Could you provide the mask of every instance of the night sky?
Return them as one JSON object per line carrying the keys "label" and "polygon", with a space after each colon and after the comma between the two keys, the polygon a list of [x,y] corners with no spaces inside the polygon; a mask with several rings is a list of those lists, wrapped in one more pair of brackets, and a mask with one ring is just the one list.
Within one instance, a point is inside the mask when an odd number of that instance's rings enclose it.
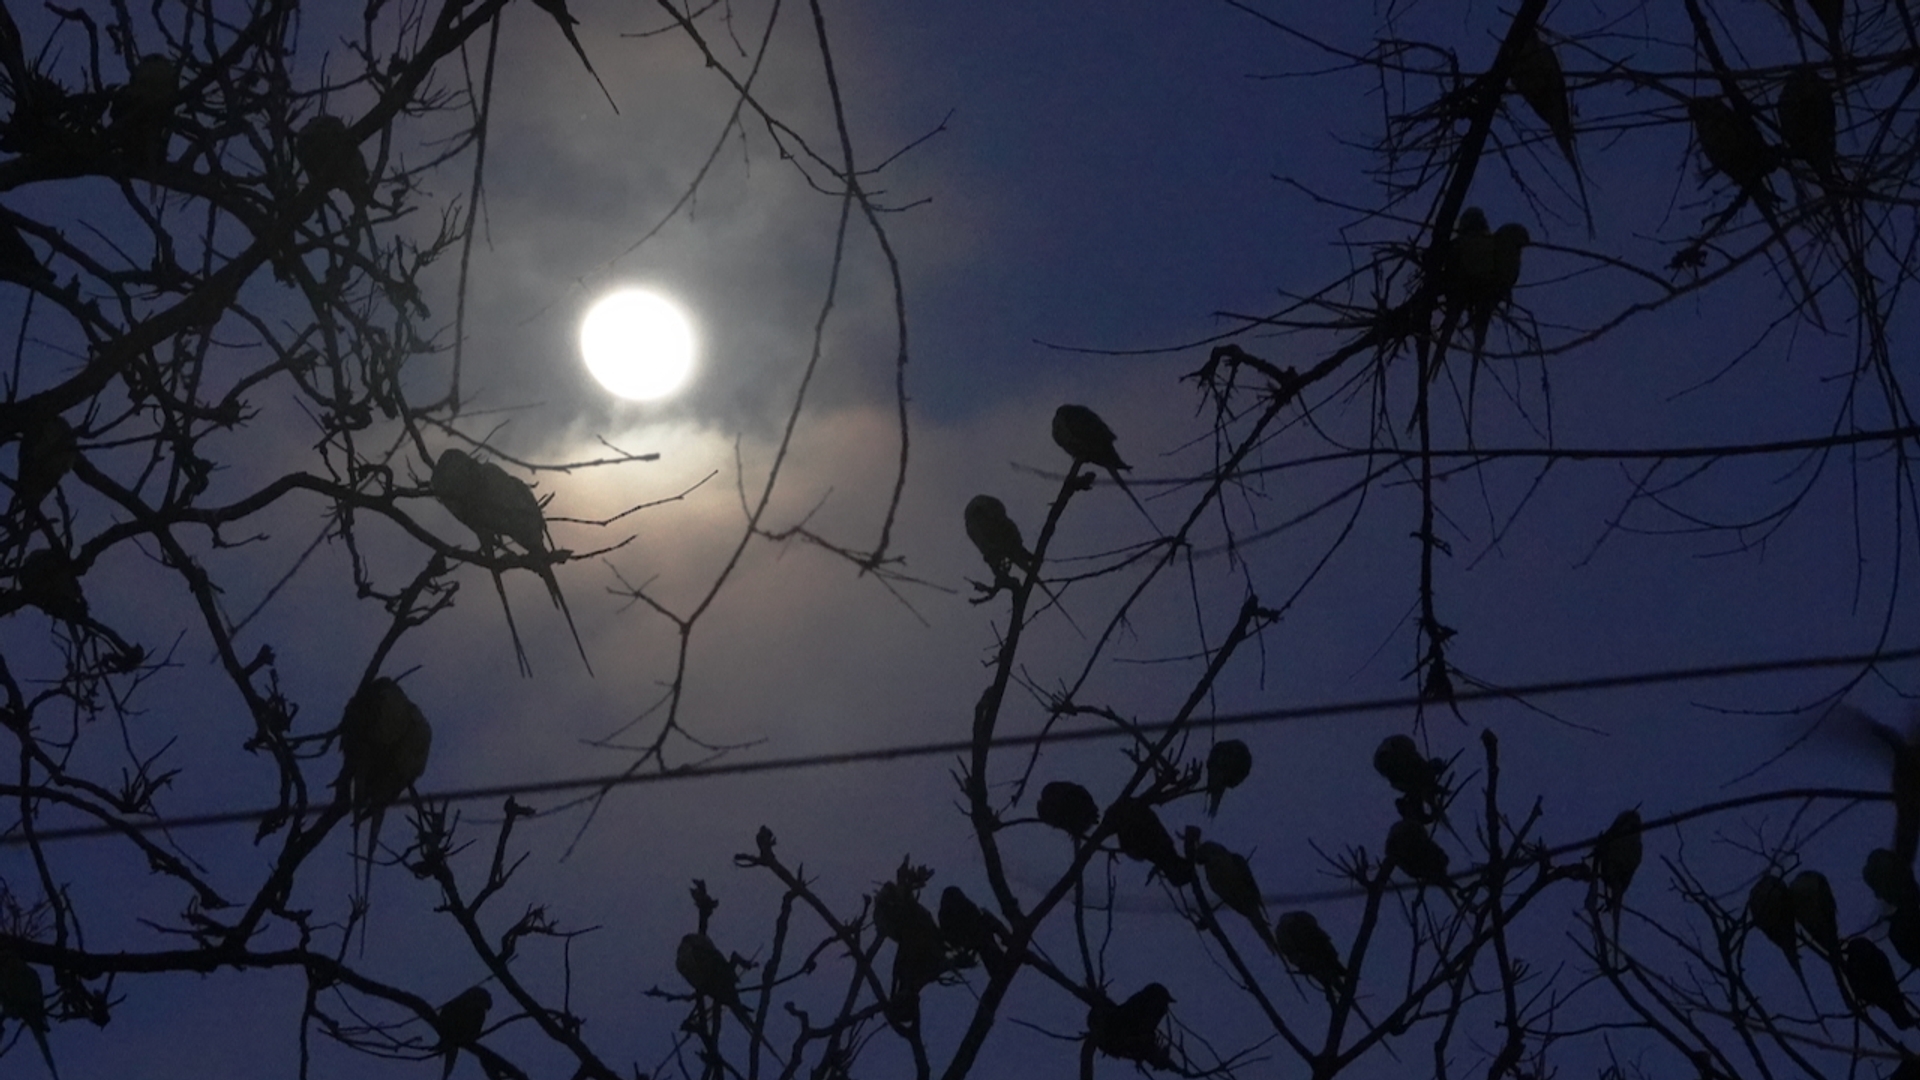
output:
{"label": "night sky", "polygon": [[[1386,69],[1356,62],[1386,41],[1428,41],[1458,56],[1463,87],[1497,55],[1513,13],[1485,4],[1172,4],[1070,0],[822,7],[853,148],[877,203],[902,283],[911,450],[898,512],[895,294],[884,253],[858,213],[848,230],[820,364],[778,459],[831,277],[841,204],[828,167],[792,160],[656,7],[572,0],[581,38],[617,104],[615,115],[549,19],[530,3],[503,13],[482,222],[466,302],[462,413],[452,426],[518,461],[569,463],[610,456],[608,448],[658,459],[535,475],[556,545],[579,554],[558,568],[594,677],[531,572],[504,583],[534,674],[518,674],[494,585],[484,569],[460,565],[452,609],[408,633],[381,669],[398,677],[435,731],[423,793],[965,740],[1007,631],[1009,596],[967,601],[990,575],[961,527],[975,494],[1001,498],[1031,544],[1062,488],[1049,422],[1059,404],[1095,408],[1115,431],[1134,489],[1162,530],[1186,519],[1218,461],[1214,406],[1191,378],[1216,343],[1305,373],[1419,286],[1415,262],[1377,274],[1394,245],[1425,249],[1449,174],[1416,148],[1383,172],[1382,129],[1447,91],[1439,52],[1396,53]],[[1556,4],[1541,19],[1573,78],[1591,232],[1566,163],[1538,119],[1511,98],[1496,117],[1468,203],[1532,233],[1512,307],[1494,322],[1468,428],[1463,335],[1435,384],[1436,601],[1459,691],[1913,648],[1919,443],[1900,380],[1912,374],[1901,246],[1912,240],[1910,114],[1873,121],[1920,56],[1889,11],[1849,12],[1849,48],[1886,56],[1856,74],[1839,135],[1888,198],[1862,217],[1882,294],[1884,358],[1797,171],[1774,173],[1781,215],[1820,290],[1820,317],[1796,307],[1793,271],[1749,202],[1711,244],[1699,275],[1667,264],[1735,199],[1734,185],[1704,169],[1682,95],[1712,93],[1684,13],[1625,5]],[[1499,737],[1503,812],[1549,846],[1589,841],[1628,807],[1650,821],[1737,796],[1801,787],[1885,791],[1889,757],[1847,716],[1816,724],[1829,703],[1905,725],[1912,661],[1312,715],[1347,702],[1411,700],[1422,687],[1414,356],[1361,354],[1307,388],[1190,533],[1186,549],[1096,646],[1148,564],[1124,556],[1155,538],[1105,475],[1069,501],[1043,571],[1066,614],[1036,592],[998,732],[1039,732],[1050,700],[1087,674],[1074,700],[1135,722],[1175,716],[1249,595],[1279,614],[1201,701],[1197,717],[1308,712],[1211,731],[1197,723],[1174,753],[1202,761],[1215,737],[1245,740],[1251,779],[1207,818],[1196,793],[1160,810],[1249,858],[1272,913],[1306,906],[1344,949],[1363,907],[1332,864],[1365,847],[1377,861],[1393,793],[1368,764],[1382,736],[1407,731],[1445,759],[1461,787],[1444,843],[1460,871],[1485,861],[1483,732]],[[548,1003],[568,1006],[602,1060],[663,1076],[688,1005],[674,947],[696,925],[696,878],[721,901],[710,931],[723,950],[764,959],[782,891],[765,873],[735,867],[767,825],[780,854],[850,919],[905,857],[990,897],[954,753],[520,796],[544,813],[514,826],[512,853],[528,855],[483,919],[494,934],[540,906],[572,940],[536,939],[514,969]],[[166,819],[268,806],[278,797],[267,757],[244,748],[254,723],[214,659],[206,626],[155,547],[131,540],[106,551],[84,578],[95,617],[169,662],[145,679],[124,716],[82,724],[70,769],[110,788],[137,757],[179,770],[155,804]],[[61,1076],[422,1076],[439,1067],[423,1024],[397,1030],[419,1041],[394,1061],[348,1051],[311,1022],[301,1036],[305,981],[294,969],[126,975],[113,984],[112,1023],[55,1024]],[[389,620],[378,602],[354,597],[353,565],[324,498],[290,496],[250,517],[218,546],[183,533],[220,588],[243,657],[270,645],[296,731],[335,725]],[[1672,884],[1688,874],[1737,916],[1754,879],[1782,849],[1828,873],[1843,934],[1871,933],[1886,911],[1860,883],[1867,850],[1887,843],[1884,801],[1764,802],[1647,834],[1622,933],[1636,957],[1683,982],[1710,929]],[[1187,1053],[1240,1076],[1306,1076],[1177,897],[1137,861],[1093,861],[1088,894],[1112,905],[1089,922],[1115,1000],[1157,979],[1173,996]],[[304,866],[292,898],[321,928],[314,946],[437,1004],[485,977],[436,892],[400,866],[375,871],[364,947],[339,941],[356,868],[344,826]],[[681,395],[657,404],[611,399],[585,372],[573,343],[585,307],[611,287],[644,284],[685,304],[698,327],[701,366]],[[176,928],[189,894],[116,839],[42,846],[94,952],[185,946]],[[284,377],[247,392],[251,424],[207,438],[223,504],[293,470],[321,471],[313,412]],[[1073,1076],[1086,1006],[1036,975],[1023,974],[973,1076]],[[1586,885],[1563,883],[1514,933],[1536,976],[1576,995],[1563,1029],[1625,1013],[1604,985],[1591,985]],[[756,82],[756,97],[830,162],[839,160],[812,13],[786,4]],[[118,186],[98,179],[23,182],[0,161],[0,205],[109,252],[112,238],[138,237]],[[1725,2],[1706,10],[1755,95],[1770,103],[1781,67],[1826,52],[1767,5]],[[167,842],[233,897],[249,900],[277,851],[250,823],[174,831]],[[1542,1062],[1572,1076],[1684,1074],[1673,1048],[1643,1030],[1556,1042]],[[1037,898],[1067,864],[1069,841],[1032,821],[1032,786],[997,837],[1013,889]],[[1048,747],[1031,783],[1070,778],[1105,805],[1132,773],[1123,738]],[[86,345],[44,302],[21,339],[18,399],[70,378]],[[0,648],[22,685],[59,678],[70,632],[32,608],[0,619]],[[1360,1003],[1377,1017],[1398,1001],[1409,946],[1405,911],[1445,901],[1390,894]],[[360,25],[308,10],[293,67],[303,90],[352,62]],[[383,239],[422,238],[465,201],[470,157],[431,172]],[[1280,1010],[1311,1040],[1327,1006],[1221,913]],[[923,995],[933,1072],[942,1070],[985,978],[978,970]],[[359,514],[358,557],[397,589],[427,551],[378,514]],[[38,899],[32,850],[19,844],[19,774],[0,779],[0,878],[17,902]],[[757,50],[769,7],[710,8],[699,25],[736,74]],[[1736,446],[1888,429],[1900,435],[1834,449],[1659,459],[1619,452]],[[803,538],[748,542],[733,560],[778,460],[763,526],[867,552],[892,521],[884,579]],[[485,1042],[537,1077],[572,1075],[573,1064],[522,1019]],[[501,799],[460,802],[465,887],[478,888],[500,823]],[[1452,1068],[1480,1074],[1500,1039],[1497,1003],[1477,1001],[1449,1050]],[[1427,1075],[1433,1020],[1377,1050],[1352,1075]],[[1809,1010],[1779,954],[1754,935],[1750,976],[1765,1000]],[[423,322],[452,341],[458,260],[424,274]],[[847,965],[833,947],[818,976],[784,991],[820,1019],[832,1014]],[[81,542],[122,519],[77,478],[63,481]],[[106,434],[81,439],[93,465],[125,482],[147,451]],[[854,1076],[910,1075],[902,1048],[878,1020]],[[474,538],[424,491],[400,505],[413,522],[470,551]],[[394,422],[373,427],[402,486],[432,471]],[[1855,1029],[1830,979],[1808,966],[1842,1064]],[[395,160],[422,163],[457,116],[394,131]],[[287,326],[310,315],[260,271],[249,301]],[[449,357],[421,359],[404,376],[409,399],[437,399]],[[1004,807],[1028,764],[1028,750],[997,751],[990,789]],[[1070,925],[1058,914],[1038,942],[1070,974],[1081,972]],[[342,1023],[399,1018],[391,1006],[320,992]],[[40,1077],[30,1039],[0,1041],[0,1076]],[[84,37],[60,31],[47,63],[77,82]],[[258,363],[234,324],[216,384]],[[0,316],[10,339],[26,313],[25,289],[0,281]],[[304,765],[318,810],[338,769],[336,750]],[[53,28],[43,11],[12,10],[33,57]],[[797,915],[787,968],[826,935]],[[1244,389],[1228,435],[1241,436],[1266,399]],[[776,1004],[767,1034],[784,1048],[794,1021]],[[648,240],[712,157],[696,196]],[[37,806],[41,829],[88,819]],[[1087,716],[1052,721],[1057,732],[1112,725]]]}

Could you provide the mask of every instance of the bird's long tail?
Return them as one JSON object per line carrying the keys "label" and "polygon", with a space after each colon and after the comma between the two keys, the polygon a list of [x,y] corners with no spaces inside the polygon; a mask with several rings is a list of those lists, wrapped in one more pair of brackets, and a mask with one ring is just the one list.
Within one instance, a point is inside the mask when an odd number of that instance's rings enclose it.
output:
{"label": "bird's long tail", "polygon": [[522,677],[532,677],[532,670],[521,640],[517,632],[517,628],[505,590],[500,572],[496,570],[491,572],[496,591],[499,597],[513,644],[519,671]]}
{"label": "bird's long tail", "polygon": [[580,657],[590,677],[594,674],[569,608],[550,564],[544,564],[538,569],[547,586],[551,598],[556,606],[562,613],[566,621]]}
{"label": "bird's long tail", "polygon": [[1164,535],[1156,521],[1140,499],[1132,492],[1131,488],[1116,469],[1108,469],[1114,482],[1130,500],[1153,530],[1156,536]]}

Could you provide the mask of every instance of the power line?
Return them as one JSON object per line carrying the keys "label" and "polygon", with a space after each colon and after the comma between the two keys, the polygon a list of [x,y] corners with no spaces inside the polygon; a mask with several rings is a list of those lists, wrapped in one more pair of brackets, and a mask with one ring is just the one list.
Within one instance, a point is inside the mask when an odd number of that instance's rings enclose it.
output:
{"label": "power line", "polygon": [[[592,790],[959,754],[971,752],[972,740],[943,741],[689,767],[654,773],[616,774],[481,786],[422,794],[423,801],[447,803]],[[1763,675],[1920,660],[1920,647],[1902,650],[1704,666],[1581,679],[1549,681],[1509,688],[1458,692],[1453,697],[1458,704],[1497,700],[1547,697],[1641,686],[1724,680]],[[1415,709],[1424,703],[1415,695],[1226,714],[1187,721],[1191,727],[1233,727]],[[217,812],[163,820],[119,822],[36,830],[33,840],[46,842],[255,822],[283,813],[277,808]],[[1167,730],[1179,722],[1170,720],[997,737],[990,744],[997,750],[1121,738]],[[28,838],[16,832],[0,838],[0,847],[24,846]]]}

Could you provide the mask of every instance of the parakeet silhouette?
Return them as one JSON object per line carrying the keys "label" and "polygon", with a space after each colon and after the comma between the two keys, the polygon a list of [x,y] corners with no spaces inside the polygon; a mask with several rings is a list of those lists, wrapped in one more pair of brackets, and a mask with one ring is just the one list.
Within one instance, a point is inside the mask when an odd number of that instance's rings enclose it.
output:
{"label": "parakeet silhouette", "polygon": [[1765,179],[1777,164],[1776,156],[1752,120],[1722,98],[1701,97],[1689,100],[1687,108],[1699,147],[1710,168],[1732,180],[1743,194],[1761,204],[1770,204],[1776,199]]}
{"label": "parakeet silhouette", "polygon": [[384,813],[422,778],[431,752],[432,730],[424,715],[395,680],[382,675],[361,686],[346,704],[339,730],[343,766],[340,780],[355,823],[367,822],[365,853],[366,866],[361,895],[364,900],[370,900],[372,872]]}
{"label": "parakeet silhouette", "polygon": [[1166,1041],[1160,1031],[1174,998],[1163,984],[1152,981],[1120,1004],[1113,1005],[1103,998],[1090,1007],[1087,1024],[1091,1041],[1096,1049],[1110,1057],[1135,1062],[1159,1069],[1170,1069],[1172,1064]]}
{"label": "parakeet silhouette", "polygon": [[1747,906],[1747,912],[1755,927],[1781,950],[1797,973],[1800,969],[1793,893],[1785,880],[1777,874],[1762,875],[1750,890]]}
{"label": "parakeet silhouette", "polygon": [[1403,818],[1390,827],[1384,848],[1386,858],[1393,863],[1410,879],[1421,884],[1439,887],[1451,894],[1454,887],[1449,875],[1450,858],[1447,853],[1431,836],[1423,825],[1416,821]]}
{"label": "parakeet silhouette", "polygon": [[136,63],[126,84],[116,89],[112,97],[109,135],[128,166],[139,171],[150,171],[165,162],[179,91],[179,68],[171,58],[158,54],[147,54]]}
{"label": "parakeet silhouette", "polygon": [[368,168],[358,145],[345,122],[338,117],[322,112],[308,121],[294,138],[294,153],[309,181],[325,192],[344,191],[357,207],[372,201],[372,184]]}
{"label": "parakeet silhouette", "polygon": [[972,498],[964,509],[964,522],[967,535],[997,579],[1009,577],[1012,568],[1030,572],[1033,568],[1033,556],[1027,550],[1018,525],[1011,520],[1003,503],[995,497],[982,494]]}
{"label": "parakeet silhouette", "polygon": [[1572,166],[1578,169],[1575,147],[1575,133],[1567,82],[1557,55],[1535,30],[1520,42],[1510,77],[1511,84],[1531,110],[1548,128],[1561,152]]}
{"label": "parakeet silhouette", "polygon": [[1210,888],[1223,904],[1246,919],[1269,950],[1277,950],[1257,881],[1246,858],[1213,841],[1205,841],[1198,845],[1195,856]]}
{"label": "parakeet silhouette", "polygon": [[1100,818],[1099,808],[1093,797],[1083,786],[1067,781],[1052,781],[1043,786],[1036,804],[1036,815],[1041,822],[1078,838],[1083,838],[1094,829]]}
{"label": "parakeet silhouette", "polygon": [[[532,567],[545,583],[552,602],[563,614],[580,656],[590,676],[593,672],[552,565],[559,558],[548,546],[546,521],[539,501],[528,486],[492,462],[480,463],[458,448],[443,451],[434,462],[431,485],[435,496],[455,518],[474,532],[484,552],[489,552],[504,538],[511,540],[532,559]],[[493,575],[510,627],[523,674],[530,672],[497,571]]]}
{"label": "parakeet silhouette", "polygon": [[43,984],[37,970],[10,950],[0,951],[0,1019],[14,1019],[23,1025],[31,1035],[52,1076],[58,1080],[59,1074],[53,1058],[47,1036],[49,1029]]}
{"label": "parakeet silhouette", "polygon": [[1215,816],[1224,793],[1239,786],[1251,775],[1252,755],[1246,743],[1236,738],[1216,742],[1209,753],[1205,768],[1208,817]]}
{"label": "parakeet silhouette", "polygon": [[536,6],[549,14],[554,20],[584,66],[601,90],[615,113],[619,112],[617,105],[589,59],[574,29],[580,21],[569,12],[566,0],[533,0]]}
{"label": "parakeet silhouette", "polygon": [[1837,126],[1835,101],[1832,87],[1813,66],[1802,66],[1794,69],[1782,83],[1776,105],[1778,123],[1787,148],[1793,155],[1807,162],[1821,179],[1829,182],[1837,177]]}
{"label": "parakeet silhouette", "polygon": [[1595,846],[1592,857],[1597,878],[1602,888],[1606,907],[1611,911],[1618,910],[1643,858],[1642,819],[1637,810],[1630,809],[1620,813],[1601,836]]}
{"label": "parakeet silhouette", "polygon": [[437,1010],[434,1023],[439,1039],[439,1049],[444,1058],[443,1080],[447,1080],[453,1070],[460,1049],[471,1046],[484,1030],[486,1018],[492,1004],[492,995],[482,986],[474,986],[450,999]]}
{"label": "parakeet silhouette", "polygon": [[1283,913],[1276,922],[1273,935],[1276,951],[1291,969],[1318,985],[1330,995],[1334,994],[1346,975],[1334,942],[1312,914],[1303,910]]}
{"label": "parakeet silhouette", "polygon": [[1121,852],[1134,860],[1148,863],[1173,886],[1183,889],[1195,880],[1193,868],[1179,853],[1172,837],[1152,807],[1141,799],[1129,796],[1118,800],[1107,812],[1106,823],[1112,829]]}
{"label": "parakeet silhouette", "polygon": [[1873,941],[1864,937],[1852,937],[1844,945],[1842,966],[1848,983],[1862,1013],[1870,1006],[1883,1010],[1897,1027],[1903,1030],[1912,1027],[1915,1021],[1888,958]]}
{"label": "parakeet silhouette", "polygon": [[1830,885],[1824,874],[1809,870],[1797,874],[1790,884],[1793,911],[1796,921],[1811,940],[1829,957],[1835,956],[1839,948],[1837,905]]}
{"label": "parakeet silhouette", "polygon": [[1102,418],[1090,408],[1075,404],[1064,404],[1057,408],[1051,423],[1051,433],[1054,442],[1071,457],[1076,465],[1083,462],[1106,470],[1115,483],[1128,497],[1157,533],[1158,525],[1119,473],[1132,469],[1118,454],[1115,448],[1116,436]]}

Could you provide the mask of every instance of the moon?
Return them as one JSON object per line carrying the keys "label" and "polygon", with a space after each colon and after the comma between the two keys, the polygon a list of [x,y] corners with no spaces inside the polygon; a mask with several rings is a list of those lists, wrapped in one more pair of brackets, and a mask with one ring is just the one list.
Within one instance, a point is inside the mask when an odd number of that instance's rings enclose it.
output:
{"label": "moon", "polygon": [[670,396],[685,384],[694,367],[695,343],[691,322],[676,304],[657,293],[636,287],[614,291],[595,302],[583,319],[580,331],[580,347],[587,369],[605,389],[627,400],[652,401]]}

